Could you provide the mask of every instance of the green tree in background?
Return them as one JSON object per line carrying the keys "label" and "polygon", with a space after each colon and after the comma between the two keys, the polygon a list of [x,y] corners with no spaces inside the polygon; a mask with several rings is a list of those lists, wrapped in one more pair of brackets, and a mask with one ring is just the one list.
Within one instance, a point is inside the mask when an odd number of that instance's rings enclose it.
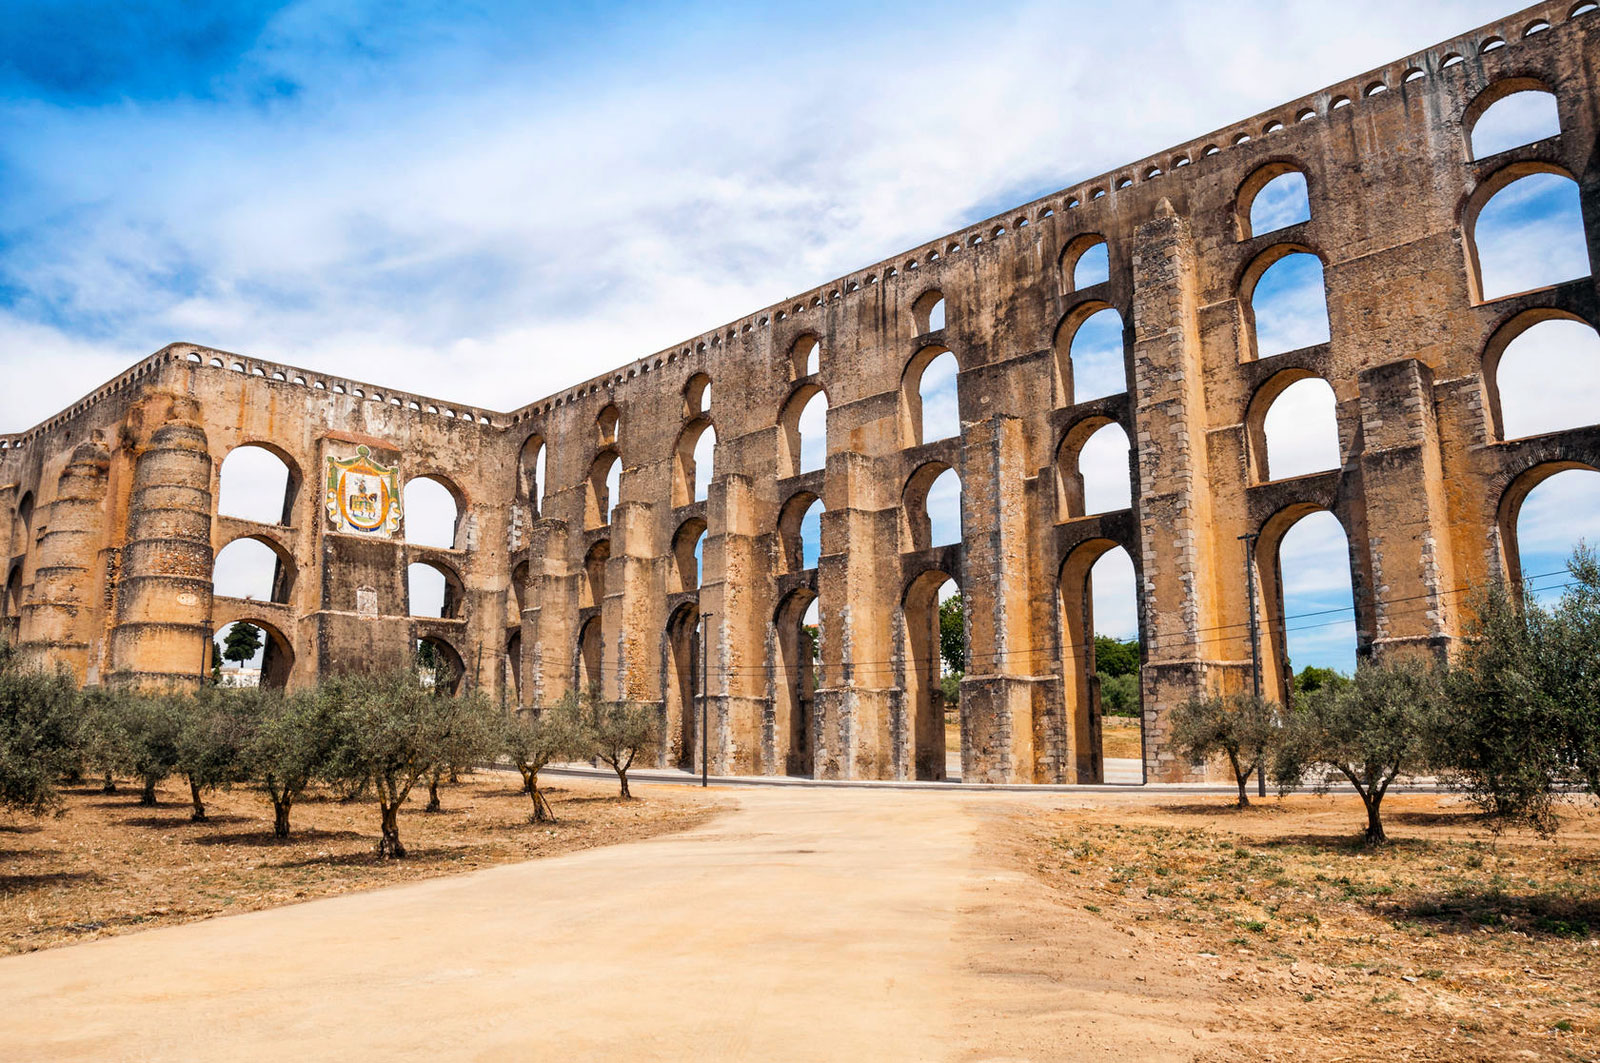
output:
{"label": "green tree in background", "polygon": [[965,632],[965,614],[963,597],[957,593],[939,604],[939,634],[940,654],[947,672],[959,675],[964,673],[966,661]]}
{"label": "green tree in background", "polygon": [[263,645],[261,631],[252,625],[240,622],[233,625],[225,637],[223,655],[226,660],[237,662],[242,667],[244,663],[254,658]]}

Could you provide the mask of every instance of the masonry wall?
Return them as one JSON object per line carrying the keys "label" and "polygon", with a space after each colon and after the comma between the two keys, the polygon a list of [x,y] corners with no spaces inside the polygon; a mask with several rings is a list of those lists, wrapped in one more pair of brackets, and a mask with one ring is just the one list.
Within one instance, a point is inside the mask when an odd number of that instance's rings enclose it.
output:
{"label": "masonry wall", "polygon": [[[0,624],[35,659],[62,662],[85,682],[200,681],[212,632],[237,619],[261,624],[275,641],[269,680],[298,687],[330,672],[404,661],[423,637],[451,649],[467,682],[517,705],[544,705],[579,685],[658,706],[664,734],[657,763],[697,766],[703,709],[713,772],[792,772],[828,778],[938,778],[944,773],[935,622],[937,585],[953,577],[968,601],[968,668],[961,688],[962,774],[969,781],[1098,781],[1102,774],[1086,580],[1094,559],[1119,545],[1133,558],[1139,587],[1146,775],[1167,780],[1192,773],[1166,742],[1166,713],[1190,693],[1250,683],[1245,535],[1253,535],[1269,694],[1284,686],[1277,546],[1296,519],[1319,508],[1336,514],[1349,537],[1360,652],[1447,648],[1463,627],[1461,588],[1516,572],[1515,509],[1538,480],[1565,467],[1600,468],[1600,428],[1503,442],[1497,429],[1491,370],[1510,328],[1553,312],[1600,324],[1594,278],[1487,302],[1477,297],[1470,228],[1481,203],[1510,177],[1542,169],[1572,175],[1580,184],[1592,262],[1600,259],[1600,174],[1595,87],[1600,15],[1550,3],[959,232],[509,413],[485,411],[181,343],[161,350],[44,425],[0,440],[0,546],[7,561]],[[462,508],[453,549],[333,529],[324,491],[329,459],[350,459],[362,446],[380,466],[447,482]],[[1274,357],[1256,358],[1248,290],[1273,259],[1289,250],[1314,252],[1324,264],[1331,341]],[[1337,398],[1342,468],[1286,481],[1263,475],[1261,418],[1286,383],[1308,375],[1328,380]],[[1470,160],[1464,126],[1505,86],[1539,84],[1558,97],[1562,135],[1479,163]],[[1086,311],[1113,306],[1125,320],[1128,394],[1075,403],[1060,347]],[[263,525],[216,514],[221,460],[246,443],[273,449],[297,482],[283,522]],[[1104,422],[1120,423],[1131,441],[1132,509],[1074,517],[1075,447]],[[268,542],[286,566],[277,602],[215,597],[208,578],[214,553],[241,536]],[[1308,176],[1310,222],[1244,239],[1240,216],[1264,175],[1290,165]],[[960,437],[918,441],[916,375],[946,348],[959,359]],[[963,482],[962,543],[929,548],[920,494],[945,466]],[[448,620],[409,616],[406,565],[429,561],[455,575],[461,599]],[[791,413],[819,387],[829,402],[826,469],[798,474]],[[817,566],[803,569],[787,522],[814,495],[825,507]],[[1088,235],[1108,243],[1110,281],[1074,292],[1069,263]],[[718,438],[709,497],[694,501],[692,443],[708,423]],[[798,621],[813,598],[821,610],[818,676]],[[927,293],[943,295],[946,326],[928,330]],[[699,586],[684,547],[706,531]],[[814,338],[822,350],[814,377],[795,354]],[[605,497],[610,457],[621,459],[619,498]],[[544,447],[545,482],[530,493],[532,455]]]}

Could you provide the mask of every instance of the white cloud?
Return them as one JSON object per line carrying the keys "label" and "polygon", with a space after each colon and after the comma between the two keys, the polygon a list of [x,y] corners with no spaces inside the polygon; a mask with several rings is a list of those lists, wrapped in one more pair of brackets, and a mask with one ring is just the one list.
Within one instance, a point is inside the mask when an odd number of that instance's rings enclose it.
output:
{"label": "white cloud", "polygon": [[1269,474],[1274,479],[1282,479],[1340,467],[1341,462],[1336,415],[1336,401],[1330,385],[1320,378],[1307,378],[1294,382],[1277,397],[1264,418],[1264,431],[1267,441]]}

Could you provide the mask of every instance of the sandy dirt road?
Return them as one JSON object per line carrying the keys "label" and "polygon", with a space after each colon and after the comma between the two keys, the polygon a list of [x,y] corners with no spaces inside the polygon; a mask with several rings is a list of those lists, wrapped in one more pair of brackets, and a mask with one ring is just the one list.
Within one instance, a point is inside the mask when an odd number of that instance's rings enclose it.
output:
{"label": "sandy dirt road", "polygon": [[0,1060],[311,1060],[356,1058],[447,1060],[973,1060],[1186,1059],[1215,1041],[1200,1029],[1212,1016],[1177,975],[1144,968],[1117,933],[1061,910],[1046,891],[985,842],[984,825],[1033,798],[786,788],[728,792],[738,808],[690,833],[84,944],[0,960]]}

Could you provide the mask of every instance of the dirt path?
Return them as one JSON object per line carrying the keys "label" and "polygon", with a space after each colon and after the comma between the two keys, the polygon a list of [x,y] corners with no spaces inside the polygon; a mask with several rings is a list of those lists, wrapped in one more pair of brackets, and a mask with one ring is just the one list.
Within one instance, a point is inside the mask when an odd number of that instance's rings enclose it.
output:
{"label": "dirt path", "polygon": [[390,1059],[910,1060],[1185,1059],[1202,1046],[1190,1027],[1210,1019],[1209,1008],[1139,963],[1119,937],[1053,905],[1047,892],[980,842],[985,821],[1017,801],[941,794],[811,790],[735,791],[740,808],[690,833],[0,960],[0,1057],[7,1060]]}

